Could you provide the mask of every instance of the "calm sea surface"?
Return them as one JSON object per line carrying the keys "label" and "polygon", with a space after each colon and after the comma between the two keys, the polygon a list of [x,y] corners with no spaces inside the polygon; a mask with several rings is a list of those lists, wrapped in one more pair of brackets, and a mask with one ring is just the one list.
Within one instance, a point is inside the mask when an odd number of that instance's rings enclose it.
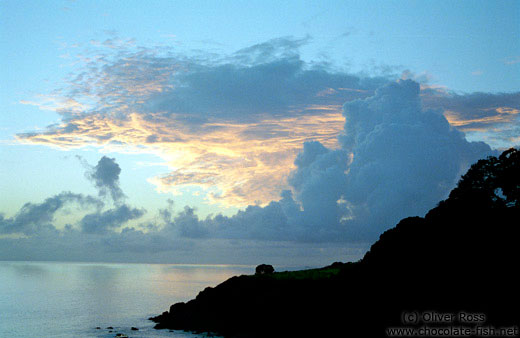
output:
{"label": "calm sea surface", "polygon": [[[235,275],[251,274],[255,267],[195,265],[125,264],[85,263],[29,262],[0,262],[0,337],[113,337],[118,333],[123,333],[131,337],[204,337],[180,331],[154,330],[152,322],[146,319],[169,309],[170,304],[191,299],[207,286],[214,286]],[[140,331],[130,331],[131,327],[138,327]],[[109,333],[108,326],[114,327],[113,332]]]}

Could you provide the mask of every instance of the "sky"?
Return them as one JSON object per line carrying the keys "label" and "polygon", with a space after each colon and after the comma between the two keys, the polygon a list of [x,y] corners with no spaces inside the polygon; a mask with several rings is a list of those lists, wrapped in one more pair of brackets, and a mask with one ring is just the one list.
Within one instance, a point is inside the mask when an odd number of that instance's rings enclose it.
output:
{"label": "sky", "polygon": [[0,0],[0,260],[38,260],[221,264],[274,264],[280,266],[321,266],[336,261],[357,261],[381,233],[407,216],[422,216],[445,197],[472,163],[520,143],[520,2],[514,1],[62,1],[45,2]]}

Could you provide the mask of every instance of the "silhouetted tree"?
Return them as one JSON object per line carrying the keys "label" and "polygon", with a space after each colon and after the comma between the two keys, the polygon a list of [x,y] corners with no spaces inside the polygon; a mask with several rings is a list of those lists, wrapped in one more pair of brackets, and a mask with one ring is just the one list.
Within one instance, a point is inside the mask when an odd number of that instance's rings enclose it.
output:
{"label": "silhouetted tree", "polygon": [[457,186],[450,194],[449,199],[455,201],[459,200],[472,201],[478,200],[491,206],[498,207],[503,207],[520,206],[520,151],[512,148],[503,152],[498,158],[494,157],[490,157],[479,161],[471,166],[467,173],[463,175]]}
{"label": "silhouetted tree", "polygon": [[261,275],[270,274],[274,273],[274,269],[272,265],[263,264],[256,266],[255,273],[257,275]]}

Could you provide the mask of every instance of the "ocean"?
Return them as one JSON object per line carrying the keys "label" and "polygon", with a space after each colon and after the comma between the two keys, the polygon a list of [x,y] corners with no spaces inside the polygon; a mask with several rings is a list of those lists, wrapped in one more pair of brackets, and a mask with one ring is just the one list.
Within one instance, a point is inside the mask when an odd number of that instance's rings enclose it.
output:
{"label": "ocean", "polygon": [[[182,331],[155,330],[152,323],[148,318],[166,311],[173,303],[190,300],[207,286],[214,286],[233,276],[254,273],[254,267],[244,266],[202,265],[134,264],[83,263],[39,262],[0,262],[0,338],[31,337],[115,337],[117,333],[125,334],[129,337],[205,337]],[[139,331],[130,330],[135,326]]]}

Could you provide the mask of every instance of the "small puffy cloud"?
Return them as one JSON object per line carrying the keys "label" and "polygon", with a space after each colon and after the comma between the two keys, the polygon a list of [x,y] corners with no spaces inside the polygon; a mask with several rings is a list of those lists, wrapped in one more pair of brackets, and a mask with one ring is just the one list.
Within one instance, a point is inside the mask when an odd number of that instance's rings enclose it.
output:
{"label": "small puffy cloud", "polygon": [[125,197],[120,187],[119,178],[121,171],[120,166],[116,163],[115,158],[109,158],[104,156],[98,161],[97,165],[86,173],[86,177],[93,182],[98,191],[99,195],[103,197],[110,195],[114,202],[118,202]]}

